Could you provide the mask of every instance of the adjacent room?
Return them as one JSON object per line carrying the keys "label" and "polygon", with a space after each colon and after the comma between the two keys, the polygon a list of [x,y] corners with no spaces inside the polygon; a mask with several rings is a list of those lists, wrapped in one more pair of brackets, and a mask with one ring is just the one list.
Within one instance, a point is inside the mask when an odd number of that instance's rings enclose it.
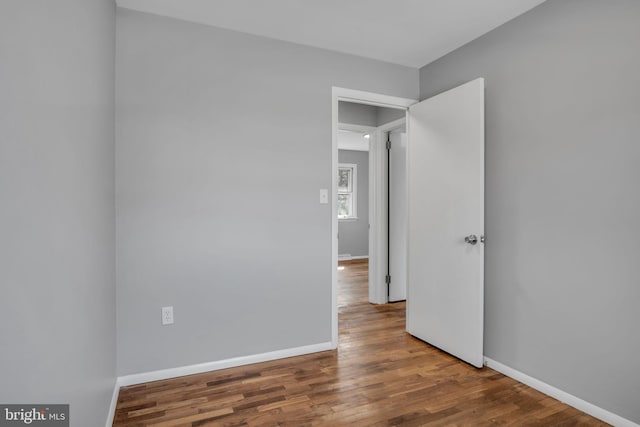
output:
{"label": "adjacent room", "polygon": [[2,0],[0,7],[0,308],[0,424],[59,405],[70,426],[327,425],[589,425],[640,426],[640,336],[633,325],[640,323],[640,191],[640,2],[633,0],[355,0],[350,2],[269,0]]}

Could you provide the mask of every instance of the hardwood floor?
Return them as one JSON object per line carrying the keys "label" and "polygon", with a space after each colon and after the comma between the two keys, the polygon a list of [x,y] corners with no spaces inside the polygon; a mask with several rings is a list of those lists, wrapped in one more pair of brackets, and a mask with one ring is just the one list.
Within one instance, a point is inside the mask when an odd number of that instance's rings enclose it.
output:
{"label": "hardwood floor", "polygon": [[404,333],[405,304],[370,305],[367,301],[367,262],[343,262],[344,270],[339,271],[339,306],[340,334],[338,351],[332,351],[121,388],[113,426],[348,426],[461,426],[504,425],[527,426],[600,426],[606,424],[488,368],[476,369]]}

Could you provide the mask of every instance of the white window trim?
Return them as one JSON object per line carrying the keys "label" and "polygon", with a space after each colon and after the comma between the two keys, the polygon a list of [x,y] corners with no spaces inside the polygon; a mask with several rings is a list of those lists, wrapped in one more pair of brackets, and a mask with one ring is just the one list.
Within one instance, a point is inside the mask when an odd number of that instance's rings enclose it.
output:
{"label": "white window trim", "polygon": [[[352,169],[352,178],[351,176],[352,184],[352,191],[350,192],[352,195],[352,215],[348,216],[338,216],[339,221],[352,221],[358,219],[357,212],[357,176],[358,178],[357,169],[357,164],[353,163],[338,163],[338,170],[345,168],[349,168]],[[342,193],[338,190],[337,195]]]}

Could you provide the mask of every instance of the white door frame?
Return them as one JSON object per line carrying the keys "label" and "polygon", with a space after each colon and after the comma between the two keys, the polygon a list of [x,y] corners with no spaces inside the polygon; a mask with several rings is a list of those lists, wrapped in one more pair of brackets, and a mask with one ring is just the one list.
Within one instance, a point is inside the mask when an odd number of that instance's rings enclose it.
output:
{"label": "white door frame", "polygon": [[371,222],[369,253],[369,302],[376,304],[385,304],[389,302],[388,295],[388,286],[384,280],[387,273],[386,265],[387,253],[389,246],[387,230],[388,222],[387,201],[388,191],[386,191],[388,170],[386,161],[387,155],[385,134],[406,124],[408,119],[405,117],[379,126],[375,132],[375,140],[380,142],[370,148],[369,166],[370,172],[370,182],[376,182],[374,193],[370,200],[370,216],[373,210],[375,222]]}
{"label": "white door frame", "polygon": [[[338,232],[337,203],[337,187],[338,157],[337,134],[339,127],[338,109],[339,101],[345,101],[377,106],[407,110],[409,106],[418,102],[417,100],[337,87],[332,87],[332,166],[331,170],[332,176],[331,207],[332,222],[331,267],[332,286],[331,297],[332,311],[331,320],[332,348],[338,348],[338,317],[337,294]],[[369,211],[371,230],[378,230],[380,219],[375,213]],[[379,249],[374,253],[368,254],[370,263]],[[370,187],[376,189],[381,188],[373,186],[370,180]],[[377,196],[378,191],[374,191],[373,197]],[[370,160],[372,150],[370,148]],[[370,238],[370,242],[373,240],[378,241]],[[376,221],[375,225],[372,221]]]}

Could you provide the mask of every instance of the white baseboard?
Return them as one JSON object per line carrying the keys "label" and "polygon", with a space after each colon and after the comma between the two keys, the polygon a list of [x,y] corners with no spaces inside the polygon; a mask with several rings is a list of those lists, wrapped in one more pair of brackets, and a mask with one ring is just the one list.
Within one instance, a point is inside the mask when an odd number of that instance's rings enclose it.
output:
{"label": "white baseboard", "polygon": [[108,417],[106,421],[106,427],[112,427],[114,419],[115,413],[116,408],[119,395],[120,385],[117,379],[114,385],[114,388],[108,414]]}
{"label": "white baseboard", "polygon": [[319,352],[324,351],[331,350],[335,348],[330,342],[322,343],[270,352],[210,362],[154,371],[118,377],[118,387],[128,386],[148,382],[161,380],[228,368],[263,362]]}
{"label": "white baseboard", "polygon": [[358,256],[353,256],[350,254],[342,254],[338,256],[338,261],[346,261],[362,259],[368,259],[369,257],[368,255]]}
{"label": "white baseboard", "polygon": [[617,427],[640,427],[640,425],[577,397],[528,375],[509,367],[487,357],[484,357],[484,364],[489,367],[501,373],[563,402],[592,416]]}

